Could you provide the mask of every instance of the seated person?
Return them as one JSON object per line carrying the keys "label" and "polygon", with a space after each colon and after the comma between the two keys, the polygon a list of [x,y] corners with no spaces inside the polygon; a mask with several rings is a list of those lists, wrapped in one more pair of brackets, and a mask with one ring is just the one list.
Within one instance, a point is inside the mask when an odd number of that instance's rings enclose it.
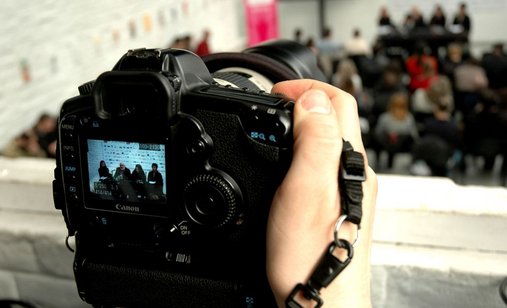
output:
{"label": "seated person", "polygon": [[413,154],[414,167],[422,162],[429,170],[425,172],[427,174],[418,174],[417,168],[411,168],[412,173],[420,175],[445,176],[449,175],[450,164],[449,163],[451,158],[460,145],[460,134],[458,126],[451,117],[452,106],[443,102],[434,105],[434,116],[425,121],[421,139],[414,145]]}
{"label": "seated person", "polygon": [[125,164],[121,162],[120,161],[119,167],[117,167],[113,177],[114,177],[115,180],[119,182],[128,180],[131,176],[131,172],[130,169],[126,168]]}
{"label": "seated person", "polygon": [[101,160],[99,166],[98,172],[99,174],[100,180],[103,180],[111,178],[111,175],[105,161],[103,160]]}
{"label": "seated person", "polygon": [[141,165],[140,164],[136,164],[134,171],[132,173],[131,178],[134,182],[142,184],[146,183],[146,175]]}
{"label": "seated person", "polygon": [[374,102],[372,112],[374,119],[373,125],[378,117],[387,110],[388,103],[391,96],[396,93],[401,92],[406,92],[405,87],[402,81],[402,76],[400,67],[394,63],[390,63],[384,70],[383,74],[381,79],[377,82],[372,91],[372,95]]}
{"label": "seated person", "polygon": [[157,198],[163,195],[163,184],[164,186],[163,178],[161,174],[158,170],[158,164],[154,163],[152,165],[152,169],[153,170],[148,173],[148,185],[152,185],[153,189],[151,189],[151,195],[153,198]]}
{"label": "seated person", "polygon": [[418,137],[418,132],[415,120],[409,110],[409,99],[406,93],[395,93],[390,99],[388,109],[385,113],[381,114],[377,122],[374,133],[378,151],[387,151],[388,155],[388,168],[392,167],[394,155],[397,153],[410,151],[413,143]]}

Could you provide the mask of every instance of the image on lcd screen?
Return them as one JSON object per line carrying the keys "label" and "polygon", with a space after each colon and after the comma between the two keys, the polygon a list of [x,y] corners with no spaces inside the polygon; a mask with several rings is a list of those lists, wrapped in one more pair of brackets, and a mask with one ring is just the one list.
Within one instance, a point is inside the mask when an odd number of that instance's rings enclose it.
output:
{"label": "image on lcd screen", "polygon": [[87,139],[88,149],[87,158],[89,181],[89,190],[92,196],[105,200],[137,202],[161,202],[166,200],[166,179],[165,148],[164,144],[143,143],[118,141]]}

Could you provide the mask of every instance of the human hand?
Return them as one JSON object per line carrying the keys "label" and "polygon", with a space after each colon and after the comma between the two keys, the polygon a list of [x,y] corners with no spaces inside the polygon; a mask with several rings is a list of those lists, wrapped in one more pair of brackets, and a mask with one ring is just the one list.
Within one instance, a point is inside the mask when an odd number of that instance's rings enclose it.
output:
{"label": "human hand", "polygon": [[[363,184],[363,215],[359,241],[354,250],[354,257],[346,269],[326,288],[320,291],[326,307],[370,307],[370,257],[371,233],[377,189],[376,175],[368,166],[364,147],[362,143],[356,102],[352,96],[330,85],[312,80],[295,80],[276,84],[273,88],[272,93],[281,93],[296,100],[294,108],[294,151],[292,164],[274,197],[269,216],[267,235],[267,273],[269,281],[279,307],[284,307],[284,301],[297,284],[307,282],[327,247],[334,239],[333,233],[336,222],[341,213],[340,198],[338,187],[338,172],[343,139],[351,143],[355,151],[361,152],[365,157],[367,179]],[[352,243],[356,236],[356,226],[346,221],[340,230],[340,237]],[[316,304],[301,297],[297,301],[305,307],[312,307]]]}

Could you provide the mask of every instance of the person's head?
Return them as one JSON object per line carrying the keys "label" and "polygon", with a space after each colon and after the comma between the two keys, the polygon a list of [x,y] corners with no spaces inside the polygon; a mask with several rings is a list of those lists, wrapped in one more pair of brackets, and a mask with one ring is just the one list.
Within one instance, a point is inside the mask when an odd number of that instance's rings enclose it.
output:
{"label": "person's head", "polygon": [[405,16],[404,23],[405,25],[409,25],[412,24],[414,19],[412,15],[410,14],[406,14]]}
{"label": "person's head", "polygon": [[413,6],[410,12],[410,16],[411,15],[413,19],[416,19],[420,17],[421,15],[419,8],[417,6]]}
{"label": "person's head", "polygon": [[325,39],[330,39],[332,34],[331,28],[327,27],[323,29],[322,34],[322,38]]}
{"label": "person's head", "polygon": [[433,110],[434,117],[437,119],[442,120],[447,120],[450,118],[452,110],[452,106],[449,102],[443,101],[440,102],[434,105]]}
{"label": "person's head", "polygon": [[315,40],[314,39],[310,37],[306,42],[306,47],[310,48],[314,54],[318,54],[318,50],[315,44]]}
{"label": "person's head", "polygon": [[203,32],[203,40],[207,41],[211,35],[210,31],[207,29],[206,28]]}
{"label": "person's head", "polygon": [[143,169],[141,165],[140,164],[136,164],[135,166],[135,170],[139,173],[142,173],[143,171]]}
{"label": "person's head", "polygon": [[314,39],[310,37],[306,42],[306,46],[310,48],[315,48],[315,41]]}
{"label": "person's head", "polygon": [[446,107],[448,111],[453,111],[451,110],[453,103],[453,96],[452,85],[450,81],[447,77],[443,76],[439,76],[439,77],[433,80],[426,91],[428,99],[435,105],[441,105]]}
{"label": "person's head", "polygon": [[120,161],[119,168],[120,166],[120,170],[125,170],[126,168],[125,164],[121,162]]}
{"label": "person's head", "polygon": [[441,6],[440,5],[436,5],[434,13],[434,15],[438,17],[442,17],[444,14],[443,15],[443,10]]}
{"label": "person's head", "polygon": [[106,162],[103,160],[101,160],[100,163],[100,167],[106,167]]}
{"label": "person's head", "polygon": [[158,169],[158,164],[154,163],[152,165],[152,171],[157,171]]}
{"label": "person's head", "polygon": [[192,40],[192,36],[188,34],[189,35],[185,35],[182,39],[182,48],[187,50],[191,48]]}
{"label": "person's head", "polygon": [[47,113],[43,113],[39,118],[35,126],[35,129],[37,133],[49,133],[55,131],[56,127],[56,123],[55,119],[48,114]]}
{"label": "person's head", "polygon": [[462,2],[459,4],[459,8],[458,11],[459,15],[463,15],[462,16],[466,14],[466,3]]}
{"label": "person's head", "polygon": [[392,95],[389,100],[387,109],[390,114],[395,118],[399,120],[404,120],[407,116],[409,113],[409,98],[407,94],[405,93],[399,92]]}
{"label": "person's head", "polygon": [[296,28],[294,32],[294,39],[297,41],[301,41],[302,37],[302,30],[300,28]]}
{"label": "person's head", "polygon": [[461,45],[457,43],[450,43],[447,49],[447,55],[450,61],[456,63],[458,63],[462,61],[463,55],[463,51]]}
{"label": "person's head", "polygon": [[394,63],[390,63],[390,64],[386,66],[383,72],[383,81],[385,86],[390,87],[394,87],[400,83],[401,75],[401,70],[399,66]]}
{"label": "person's head", "polygon": [[344,58],[346,59],[341,60],[338,66],[337,75],[338,73],[341,77],[345,76],[349,77],[358,73],[357,67],[354,62],[354,61],[348,58]]}
{"label": "person's head", "polygon": [[380,16],[383,17],[389,17],[389,13],[387,8],[386,6],[382,6],[380,9]]}
{"label": "person's head", "polygon": [[435,63],[429,59],[427,58],[423,58],[421,63],[423,75],[428,76],[432,76],[436,74],[436,72]]}
{"label": "person's head", "polygon": [[359,28],[355,28],[354,27],[353,32],[352,34],[354,38],[359,38],[361,36],[361,32]]}
{"label": "person's head", "polygon": [[181,48],[182,46],[182,41],[181,37],[176,37],[173,41],[171,45],[171,48]]}
{"label": "person's head", "polygon": [[493,46],[493,54],[496,55],[500,56],[504,54],[504,44],[502,43],[498,43]]}

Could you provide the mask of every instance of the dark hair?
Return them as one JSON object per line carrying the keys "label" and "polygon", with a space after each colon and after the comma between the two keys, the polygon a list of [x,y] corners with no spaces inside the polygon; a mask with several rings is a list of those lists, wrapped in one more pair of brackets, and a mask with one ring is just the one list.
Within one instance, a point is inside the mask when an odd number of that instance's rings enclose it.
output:
{"label": "dark hair", "polygon": [[154,163],[152,163],[152,167],[156,167],[158,170],[158,164]]}
{"label": "dark hair", "polygon": [[325,38],[330,36],[331,34],[331,29],[328,27],[327,27],[323,29],[322,32],[322,38]]}

